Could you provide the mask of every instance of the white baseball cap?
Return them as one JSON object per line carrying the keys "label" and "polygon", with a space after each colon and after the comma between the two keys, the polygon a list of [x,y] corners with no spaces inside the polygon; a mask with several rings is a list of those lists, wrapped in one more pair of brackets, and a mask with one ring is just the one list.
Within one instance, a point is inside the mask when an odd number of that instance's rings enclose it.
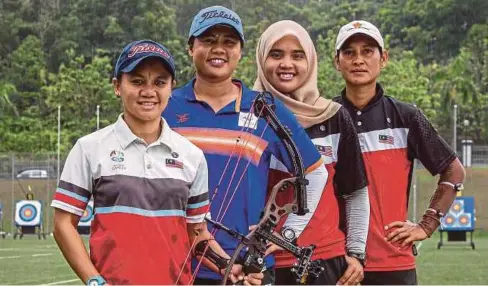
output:
{"label": "white baseball cap", "polygon": [[338,34],[336,41],[336,51],[340,50],[343,44],[352,36],[358,34],[363,34],[368,36],[374,39],[378,44],[384,51],[384,41],[382,36],[378,28],[369,22],[361,20],[356,20],[358,21],[353,21],[341,27]]}

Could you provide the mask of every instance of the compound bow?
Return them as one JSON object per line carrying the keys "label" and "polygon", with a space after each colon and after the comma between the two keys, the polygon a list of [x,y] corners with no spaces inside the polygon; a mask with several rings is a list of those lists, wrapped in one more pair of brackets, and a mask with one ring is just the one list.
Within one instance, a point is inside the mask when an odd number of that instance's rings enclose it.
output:
{"label": "compound bow", "polygon": [[[224,226],[220,223],[207,218],[207,221],[219,229],[224,230],[239,241],[238,245],[227,265],[224,276],[222,281],[222,285],[226,285],[234,263],[243,264],[244,273],[248,274],[251,273],[262,272],[265,268],[264,257],[268,242],[271,242],[287,251],[291,253],[297,258],[297,262],[293,265],[292,270],[296,275],[298,282],[304,282],[308,275],[318,276],[324,268],[318,263],[311,260],[315,247],[314,245],[300,247],[296,245],[293,239],[285,239],[274,234],[274,229],[278,224],[281,218],[291,213],[299,215],[303,215],[308,212],[307,203],[306,185],[308,185],[308,180],[306,179],[301,155],[295,143],[292,139],[290,130],[280,122],[275,113],[274,99],[269,93],[263,92],[256,96],[254,104],[254,114],[257,116],[263,116],[268,123],[276,133],[278,137],[282,140],[293,165],[294,177],[285,179],[281,181],[273,187],[261,218],[259,222],[253,230],[246,235],[241,234]],[[294,191],[294,200],[280,207],[276,202],[276,195],[291,186]],[[246,253],[242,258],[241,251],[247,247]],[[272,104],[267,101],[268,97]]]}

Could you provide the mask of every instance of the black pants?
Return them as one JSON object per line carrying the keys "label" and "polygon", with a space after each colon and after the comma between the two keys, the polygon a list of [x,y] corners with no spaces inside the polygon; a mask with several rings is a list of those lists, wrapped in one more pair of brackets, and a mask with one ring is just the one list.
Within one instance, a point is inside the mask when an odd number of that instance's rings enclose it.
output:
{"label": "black pants", "polygon": [[[314,277],[308,276],[305,284],[310,285],[335,285],[339,279],[347,269],[347,263],[344,256],[340,256],[325,260],[320,260],[321,264],[324,268],[324,270],[319,277]],[[291,268],[276,268],[276,285],[298,285],[295,274],[291,272]]]}
{"label": "black pants", "polygon": [[[268,269],[263,272],[264,278],[263,276],[262,285],[275,284],[275,271],[272,269]],[[193,285],[219,285],[222,283],[221,280],[207,279],[203,278],[199,278],[197,277],[194,281]],[[233,284],[230,282],[226,284]]]}
{"label": "black pants", "polygon": [[416,269],[411,270],[395,271],[372,271],[364,272],[364,280],[360,283],[363,285],[417,285],[417,280]]}

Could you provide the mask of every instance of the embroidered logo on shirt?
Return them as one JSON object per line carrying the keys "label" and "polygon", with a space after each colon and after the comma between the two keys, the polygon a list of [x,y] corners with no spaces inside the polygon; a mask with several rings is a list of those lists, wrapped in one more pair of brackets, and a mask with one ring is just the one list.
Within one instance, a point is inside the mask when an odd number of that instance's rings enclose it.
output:
{"label": "embroidered logo on shirt", "polygon": [[389,135],[381,135],[380,133],[379,138],[379,142],[381,143],[393,145],[394,143],[394,137]]}
{"label": "embroidered logo on shirt", "polygon": [[316,147],[319,153],[324,156],[332,157],[332,147],[330,146],[326,146],[316,145]]}
{"label": "embroidered logo on shirt", "polygon": [[183,162],[173,159],[166,159],[166,165],[167,167],[183,169],[184,165],[183,166]]}
{"label": "embroidered logo on shirt", "polygon": [[124,153],[120,151],[113,150],[112,152],[111,150],[110,156],[112,161],[117,162],[123,162],[124,160]]}
{"label": "embroidered logo on shirt", "polygon": [[177,123],[183,123],[189,120],[189,113],[184,113],[186,114],[176,114],[177,119]]}

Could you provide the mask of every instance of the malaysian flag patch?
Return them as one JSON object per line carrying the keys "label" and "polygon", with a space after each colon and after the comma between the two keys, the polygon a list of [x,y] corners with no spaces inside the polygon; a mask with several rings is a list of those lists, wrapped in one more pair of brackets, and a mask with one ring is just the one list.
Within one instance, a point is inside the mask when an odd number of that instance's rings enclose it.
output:
{"label": "malaysian flag patch", "polygon": [[387,144],[394,145],[394,137],[389,135],[381,135],[380,133],[379,138],[379,142],[382,143]]}
{"label": "malaysian flag patch", "polygon": [[326,146],[316,145],[316,147],[319,153],[324,156],[332,157],[332,147],[330,146]]}
{"label": "malaysian flag patch", "polygon": [[166,165],[167,167],[183,169],[184,165],[183,166],[183,162],[173,159],[166,159]]}

